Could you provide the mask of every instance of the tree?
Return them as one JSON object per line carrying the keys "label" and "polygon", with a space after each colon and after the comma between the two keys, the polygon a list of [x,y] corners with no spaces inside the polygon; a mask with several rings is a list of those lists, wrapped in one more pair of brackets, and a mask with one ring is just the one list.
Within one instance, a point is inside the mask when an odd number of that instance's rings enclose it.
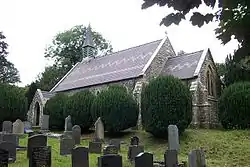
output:
{"label": "tree", "polygon": [[25,94],[26,99],[27,97],[28,107],[29,107],[37,90],[38,88],[36,83],[34,82],[32,82],[28,87],[28,89]]}
{"label": "tree", "polygon": [[14,64],[8,61],[7,58],[8,53],[7,51],[8,45],[5,41],[6,37],[4,36],[2,32],[0,32],[0,83],[13,83],[20,82],[20,77],[18,71],[14,66]]}

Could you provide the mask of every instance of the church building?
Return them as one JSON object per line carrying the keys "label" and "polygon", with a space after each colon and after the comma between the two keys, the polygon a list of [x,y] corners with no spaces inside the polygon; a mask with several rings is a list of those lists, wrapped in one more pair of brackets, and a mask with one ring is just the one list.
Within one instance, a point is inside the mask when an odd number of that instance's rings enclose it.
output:
{"label": "church building", "polygon": [[[176,54],[167,35],[164,38],[109,54],[98,58],[95,54],[95,49],[90,26],[88,26],[86,34],[86,38],[83,47],[83,57],[82,61],[75,64],[68,72],[49,92],[38,89],[35,94],[27,114],[28,120],[35,126],[41,125],[41,120],[46,102],[58,92],[64,92],[70,94],[87,89],[91,90],[93,93],[97,94],[111,84],[120,84],[126,87],[129,92],[133,93],[133,94],[139,105],[140,105],[140,98],[142,87],[149,82],[150,78],[156,77],[160,75],[172,75],[180,79],[186,84],[188,85],[192,94],[193,114],[192,126],[198,127],[211,128],[219,126],[217,109],[218,95],[220,92],[220,86],[221,84],[211,52],[209,48],[190,53]],[[140,122],[140,114],[139,118],[138,122]]]}

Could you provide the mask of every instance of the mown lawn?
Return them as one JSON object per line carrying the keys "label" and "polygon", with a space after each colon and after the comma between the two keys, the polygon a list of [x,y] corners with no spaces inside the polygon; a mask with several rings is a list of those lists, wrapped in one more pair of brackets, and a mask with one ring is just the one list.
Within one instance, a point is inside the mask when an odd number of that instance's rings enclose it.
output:
{"label": "mown lawn", "polygon": [[[209,167],[245,167],[250,166],[250,131],[238,131],[206,130],[202,129],[196,130],[192,129],[188,129],[185,133],[181,138],[181,148],[179,156],[179,161],[187,161],[187,156],[189,151],[196,148],[202,147],[205,149],[207,165]],[[156,139],[149,134],[145,132],[130,132],[132,133],[127,133],[122,137],[120,137],[125,143],[121,145],[121,153],[120,153],[123,157],[123,167],[130,167],[134,166],[127,161],[127,150],[130,136],[137,134],[141,139],[141,143],[145,146],[145,150],[154,154],[154,160],[163,160],[163,154],[167,147],[167,140],[162,140]],[[52,167],[71,167],[71,156],[59,156],[59,140],[50,138],[49,137],[48,144],[52,146]],[[26,151],[18,151],[17,154],[17,161],[13,164],[8,165],[11,167],[28,167],[28,161],[26,158]],[[101,155],[94,154],[90,154],[90,167],[97,167],[97,157]],[[83,139],[80,144],[87,147],[90,139],[92,135],[83,135]],[[20,140],[20,145],[27,145],[27,138]]]}

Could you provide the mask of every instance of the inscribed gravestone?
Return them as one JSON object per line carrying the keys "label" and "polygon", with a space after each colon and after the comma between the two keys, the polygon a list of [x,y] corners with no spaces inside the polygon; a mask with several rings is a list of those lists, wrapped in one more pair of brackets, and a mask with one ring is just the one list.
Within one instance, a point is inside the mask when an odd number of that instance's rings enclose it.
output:
{"label": "inscribed gravestone", "polygon": [[71,117],[69,114],[65,119],[65,131],[72,131],[72,126]]}
{"label": "inscribed gravestone", "polygon": [[113,145],[117,147],[118,151],[120,151],[120,147],[121,143],[120,139],[111,139],[109,143],[111,145]]}
{"label": "inscribed gravestone", "polygon": [[135,158],[135,167],[153,167],[153,154],[145,152],[143,153],[138,154]]}
{"label": "inscribed gravestone", "polygon": [[139,137],[138,136],[134,136],[132,137],[131,137],[130,141],[130,145],[139,145]]}
{"label": "inscribed gravestone", "polygon": [[9,162],[15,162],[16,158],[16,145],[12,143],[4,141],[0,143],[0,149],[4,149],[4,150],[8,151],[9,155]]}
{"label": "inscribed gravestone", "polygon": [[91,153],[95,153],[100,154],[102,151],[102,144],[103,143],[99,142],[90,141],[89,144],[89,152]]}
{"label": "inscribed gravestone", "polygon": [[95,123],[95,141],[103,141],[104,139],[104,126],[102,120],[101,122],[101,117],[99,117]]}
{"label": "inscribed gravestone", "polygon": [[164,155],[164,162],[166,167],[178,166],[178,154],[177,150],[167,150]]}
{"label": "inscribed gravestone", "polygon": [[51,167],[51,146],[43,146],[39,147],[33,147],[32,150],[31,156],[32,155],[29,160],[29,167]]}
{"label": "inscribed gravestone", "polygon": [[43,115],[41,121],[41,130],[48,130],[49,128],[49,115]]}
{"label": "inscribed gravestone", "polygon": [[140,153],[144,152],[144,146],[138,145],[131,145],[130,147],[129,145],[128,154],[128,158],[130,161],[134,161],[135,157]]}
{"label": "inscribed gravestone", "polygon": [[2,125],[2,131],[6,133],[12,133],[12,122],[10,121],[4,121]]}
{"label": "inscribed gravestone", "polygon": [[8,167],[8,161],[9,155],[8,151],[0,148],[0,167]]}
{"label": "inscribed gravestone", "polygon": [[23,134],[24,132],[24,126],[23,122],[19,119],[17,119],[13,124],[13,128],[12,133],[15,134]]}
{"label": "inscribed gravestone", "polygon": [[75,144],[80,144],[81,133],[81,129],[79,125],[74,125],[72,129],[72,135],[75,142]]}
{"label": "inscribed gravestone", "polygon": [[28,142],[27,155],[28,159],[31,155],[33,146],[34,147],[47,146],[47,136],[46,136],[42,134],[36,134],[38,135],[34,135],[28,138]]}
{"label": "inscribed gravestone", "polygon": [[171,150],[176,150],[178,151],[180,147],[179,140],[179,136],[178,127],[175,125],[169,125],[168,128],[168,149]]}
{"label": "inscribed gravestone", "polygon": [[68,155],[72,153],[72,149],[74,148],[74,140],[71,138],[65,137],[67,138],[61,137],[60,142],[60,155]]}
{"label": "inscribed gravestone", "polygon": [[205,155],[203,150],[197,149],[196,150],[192,150],[189,154],[188,158],[188,162],[190,167],[204,167],[206,166],[205,159]]}
{"label": "inscribed gravestone", "polygon": [[108,145],[104,147],[103,152],[104,155],[111,154],[118,154],[118,150],[116,146],[112,145]]}
{"label": "inscribed gravestone", "polygon": [[89,167],[89,152],[88,148],[84,147],[77,147],[73,149],[72,152],[72,167]]}
{"label": "inscribed gravestone", "polygon": [[118,155],[104,155],[100,157],[98,157],[98,167],[122,167],[122,156]]}

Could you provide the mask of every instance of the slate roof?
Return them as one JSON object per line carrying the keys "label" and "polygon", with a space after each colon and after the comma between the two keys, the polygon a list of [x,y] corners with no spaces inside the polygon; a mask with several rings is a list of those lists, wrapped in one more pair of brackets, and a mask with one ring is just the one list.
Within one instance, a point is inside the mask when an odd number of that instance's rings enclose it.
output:
{"label": "slate roof", "polygon": [[163,75],[172,75],[181,79],[188,79],[192,78],[196,76],[195,71],[197,67],[203,53],[203,50],[202,50],[200,51],[199,51],[182,55],[170,58],[166,63],[163,71],[162,72]]}
{"label": "slate roof", "polygon": [[66,77],[57,85],[50,91],[56,92],[63,91],[85,87],[112,82],[128,79],[139,77],[141,74],[143,69],[161,42],[163,40],[159,40],[141,45],[124,50],[116,52],[106,56],[93,59],[88,62],[82,62],[78,63]]}
{"label": "slate roof", "polygon": [[55,93],[52,92],[42,91],[41,92],[43,96],[43,98],[49,99],[54,96],[55,96]]}

